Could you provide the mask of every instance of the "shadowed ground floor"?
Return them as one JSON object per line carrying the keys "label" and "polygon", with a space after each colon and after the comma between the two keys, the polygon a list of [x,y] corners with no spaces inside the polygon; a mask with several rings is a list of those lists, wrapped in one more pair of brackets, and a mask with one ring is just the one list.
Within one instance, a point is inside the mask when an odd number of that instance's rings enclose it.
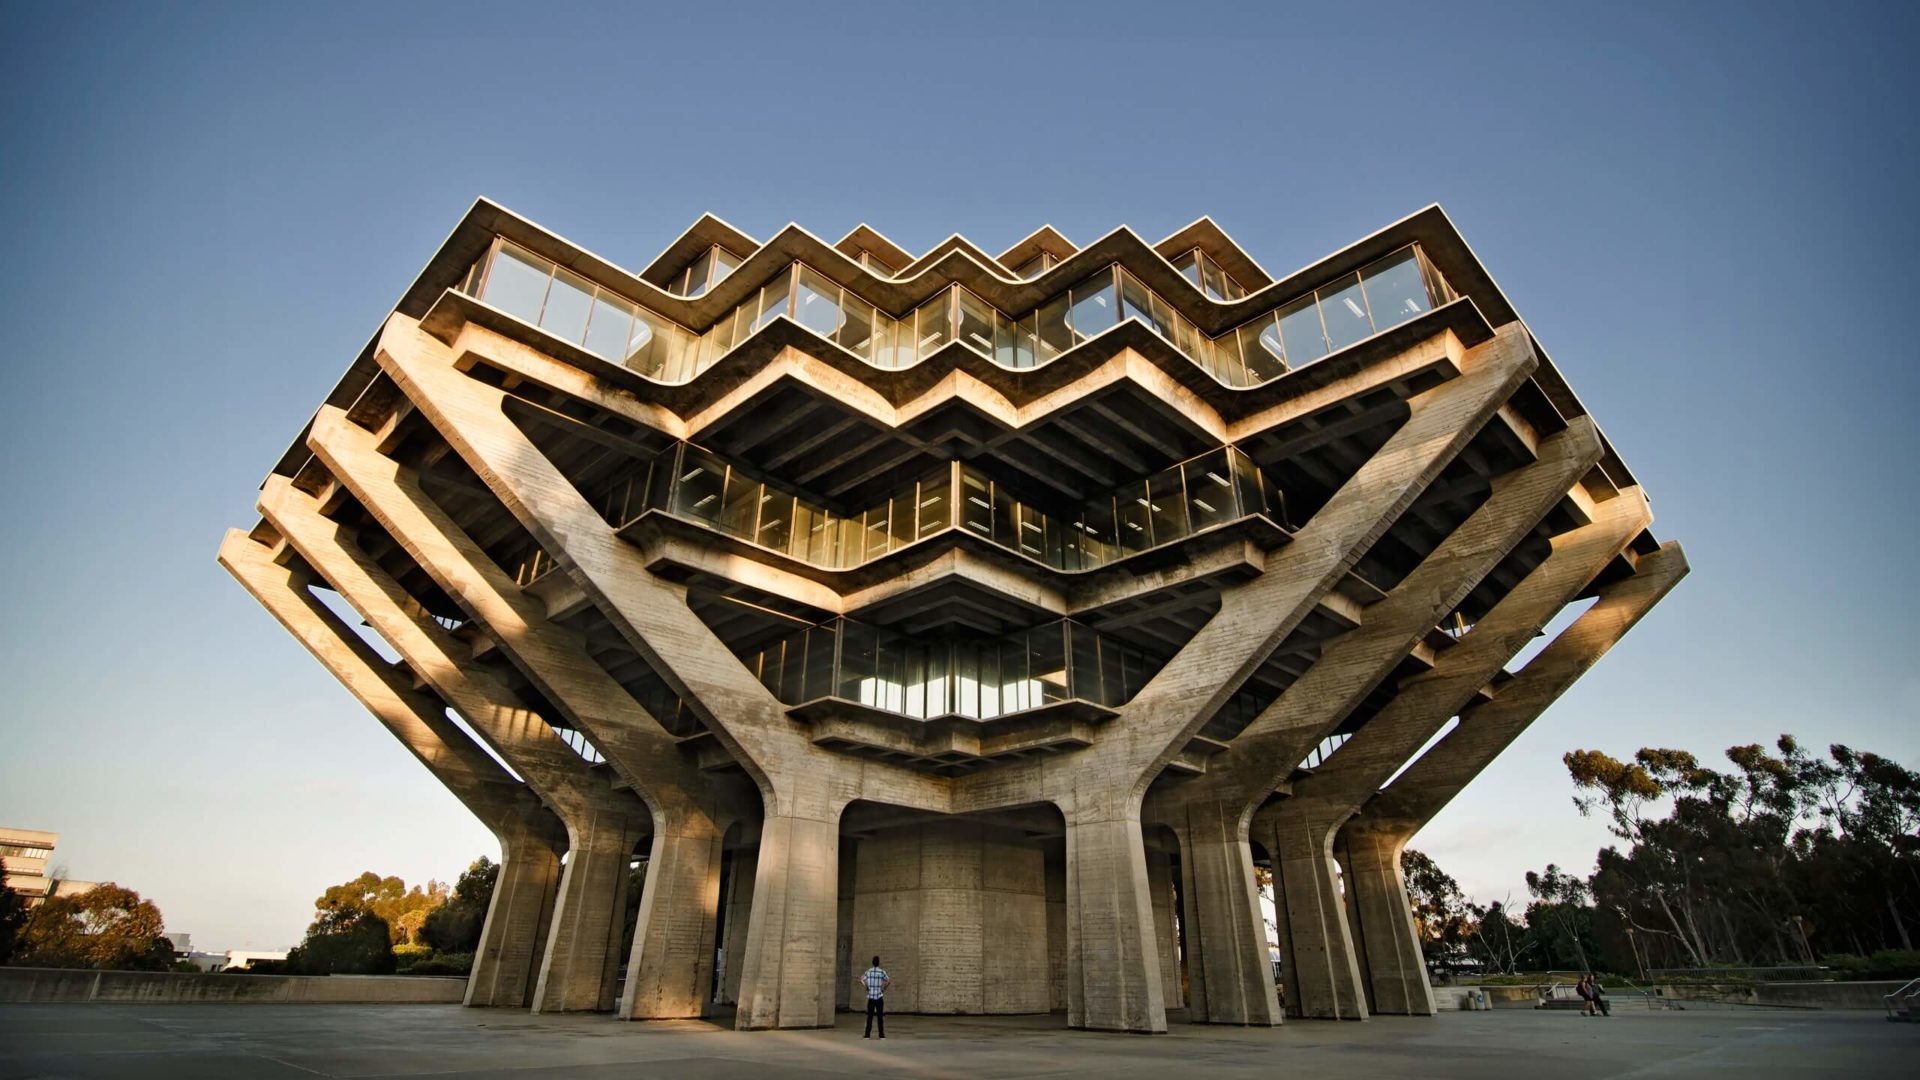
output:
{"label": "shadowed ground floor", "polygon": [[871,1075],[914,1077],[1132,1077],[1276,1075],[1448,1078],[1537,1077],[1561,1080],[1607,1077],[1909,1076],[1920,1055],[1920,1026],[1889,1024],[1873,1013],[1735,1009],[1619,1013],[1607,1021],[1558,1012],[1451,1013],[1432,1018],[1379,1017],[1366,1023],[1291,1022],[1275,1030],[1176,1024],[1161,1038],[1065,1031],[1061,1017],[895,1017],[886,1043],[860,1039],[860,1017],[843,1013],[835,1029],[737,1033],[723,1021],[613,1022],[600,1015],[551,1015],[433,1006],[175,1005],[171,1006],[37,1005],[0,1008],[0,1078],[183,1078],[243,1078],[455,1076],[505,1078],[745,1078]]}

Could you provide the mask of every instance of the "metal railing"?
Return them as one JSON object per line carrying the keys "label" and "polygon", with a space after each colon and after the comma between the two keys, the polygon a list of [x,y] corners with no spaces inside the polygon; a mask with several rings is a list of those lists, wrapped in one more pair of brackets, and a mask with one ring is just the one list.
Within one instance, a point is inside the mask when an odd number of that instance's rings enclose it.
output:
{"label": "metal railing", "polygon": [[1920,1000],[1920,978],[1915,978],[1889,994],[1882,996],[1889,1021],[1915,1021],[1915,1003]]}

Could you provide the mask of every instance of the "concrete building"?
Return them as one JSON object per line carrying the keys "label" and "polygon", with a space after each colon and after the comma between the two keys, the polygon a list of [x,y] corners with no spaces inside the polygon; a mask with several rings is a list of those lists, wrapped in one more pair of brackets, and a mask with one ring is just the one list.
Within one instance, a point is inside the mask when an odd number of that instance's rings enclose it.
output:
{"label": "concrete building", "polygon": [[[829,244],[792,225],[763,242],[706,216],[638,273],[623,269],[484,200],[465,216],[263,483],[257,524],[227,534],[221,563],[499,837],[505,860],[467,1002],[679,1018],[735,1002],[740,1028],[827,1026],[872,953],[892,971],[895,1012],[1064,1012],[1071,1027],[1155,1033],[1175,1017],[1236,1025],[1433,1010],[1397,859],[1411,836],[1685,574],[1683,552],[1655,540],[1639,483],[1442,212],[1432,206],[1290,275],[1272,277],[1206,218],[1154,244],[1123,228],[1081,247],[1046,227],[995,256],[957,235],[916,256],[864,226]],[[1277,995],[1255,880],[1263,864],[1277,879],[1284,995]],[[1587,609],[1526,663],[1507,666],[1567,604]],[[649,862],[635,926],[623,927],[629,858]]]}
{"label": "concrete building", "polygon": [[[56,832],[0,826],[0,866],[5,885],[21,895],[29,907],[37,906],[50,896],[73,896],[91,891],[99,883],[63,878],[53,863],[53,855],[60,835]],[[54,866],[55,873],[49,874],[49,866]]]}

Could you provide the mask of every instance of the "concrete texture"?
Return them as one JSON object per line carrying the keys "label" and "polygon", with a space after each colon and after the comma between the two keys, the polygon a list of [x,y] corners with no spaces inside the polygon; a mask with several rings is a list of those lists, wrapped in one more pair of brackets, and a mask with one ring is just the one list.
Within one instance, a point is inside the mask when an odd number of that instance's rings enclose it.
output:
{"label": "concrete texture", "polygon": [[[1010,285],[981,270],[994,259],[956,236],[891,280],[789,228],[698,300],[660,293],[682,246],[636,278],[485,202],[476,206],[261,489],[261,524],[228,537],[222,562],[496,832],[509,859],[468,1003],[604,1011],[639,1020],[699,1016],[731,1001],[738,1028],[830,1028],[873,952],[896,973],[892,1011],[991,1013],[1060,1009],[1075,1029],[1166,1033],[1169,1010],[1212,1023],[1272,1027],[1282,1020],[1252,876],[1255,816],[1279,884],[1290,1008],[1304,1017],[1431,1012],[1396,863],[1403,841],[1672,585],[1631,475],[1438,210],[1426,211],[1232,305],[1207,303],[1150,246],[1121,229],[1032,282]],[[1413,241],[1455,287],[1428,293],[1432,309],[1256,387],[1223,384],[1192,330],[1123,322],[1026,371],[951,342],[905,366],[879,367],[784,316],[734,335],[733,306],[801,259],[893,320],[956,283],[1018,317],[1093,270],[1121,263],[1204,335],[1218,337]],[[666,316],[647,349],[679,350],[672,384],[603,358],[459,290],[499,237]],[[840,616],[956,651],[1068,617],[1085,626],[1062,657],[1027,648],[1028,669],[842,671]],[[999,700],[1009,686],[1047,705],[925,721],[867,698],[909,682]],[[1511,681],[1500,667],[1566,601],[1598,582],[1600,610]],[[1067,520],[1097,499],[1126,516],[1097,565],[1083,566]],[[441,766],[479,751],[439,732],[451,707],[526,783]],[[403,660],[387,665],[310,592],[335,590]],[[860,560],[835,562],[801,540],[856,513]],[[959,460],[992,481],[991,528],[964,514]],[[628,860],[651,838],[636,925],[620,926]],[[1384,794],[1378,786],[1456,712],[1468,721]],[[1197,225],[1176,239],[1253,268],[1217,228]],[[1336,732],[1353,740],[1309,775],[1303,755]],[[787,643],[810,625],[804,701]],[[1438,630],[1481,620],[1458,642]]]}
{"label": "concrete texture", "polygon": [[1450,1012],[1434,1018],[1380,1018],[1367,1025],[1292,1025],[1276,1030],[1176,1024],[1167,1037],[1152,1040],[1062,1030],[1060,1018],[897,1018],[885,1043],[860,1039],[858,1017],[847,1016],[832,1030],[750,1036],[697,1020],[614,1026],[588,1017],[465,1011],[453,1007],[217,1006],[22,1006],[0,1010],[0,1080],[173,1080],[436,1076],[484,1078],[716,1078],[867,1076],[948,1078],[1099,1077],[1118,1080],[1175,1076],[1272,1077],[1278,1070],[1297,1075],[1463,1080],[1512,1075],[1570,1080],[1671,1077],[1765,1080],[1776,1077],[1908,1078],[1920,1031],[1865,1014],[1741,1009],[1676,1012],[1626,1012],[1590,1020],[1565,1011]]}
{"label": "concrete texture", "polygon": [[117,971],[0,967],[0,1003],[192,1004],[227,1003],[459,1004],[463,998],[466,981],[458,978],[398,976],[308,976]]}

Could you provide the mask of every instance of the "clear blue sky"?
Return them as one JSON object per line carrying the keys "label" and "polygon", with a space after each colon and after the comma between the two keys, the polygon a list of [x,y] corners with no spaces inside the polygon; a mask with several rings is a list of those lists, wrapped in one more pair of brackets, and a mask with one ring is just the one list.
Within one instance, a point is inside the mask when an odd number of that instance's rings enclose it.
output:
{"label": "clear blue sky", "polygon": [[1210,213],[1272,271],[1289,271],[1435,200],[1451,214],[1653,495],[1659,536],[1684,540],[1696,570],[1679,590],[1416,841],[1484,899],[1522,893],[1521,873],[1550,861],[1587,868],[1604,834],[1575,815],[1559,754],[1576,746],[1682,745],[1705,754],[1786,731],[1920,760],[1914,548],[1916,164],[1915,8],[1898,4],[1580,4],[1576,13],[1452,4],[1224,8],[1187,4],[991,5],[692,4],[666,15],[560,4],[349,7],[7,4],[0,39],[0,209],[9,256],[1,262],[0,547],[11,574],[0,646],[0,823],[57,830],[71,875],[133,885],[204,946],[277,946],[297,940],[320,889],[363,870],[448,879],[492,839],[214,564],[222,530],[252,523],[255,486],[473,197],[484,194],[628,267],[640,267],[704,210],[762,237],[792,220],[829,239],[864,220],[913,250],[959,230],[994,251],[1047,221],[1082,243],[1124,222],[1152,239]]}

